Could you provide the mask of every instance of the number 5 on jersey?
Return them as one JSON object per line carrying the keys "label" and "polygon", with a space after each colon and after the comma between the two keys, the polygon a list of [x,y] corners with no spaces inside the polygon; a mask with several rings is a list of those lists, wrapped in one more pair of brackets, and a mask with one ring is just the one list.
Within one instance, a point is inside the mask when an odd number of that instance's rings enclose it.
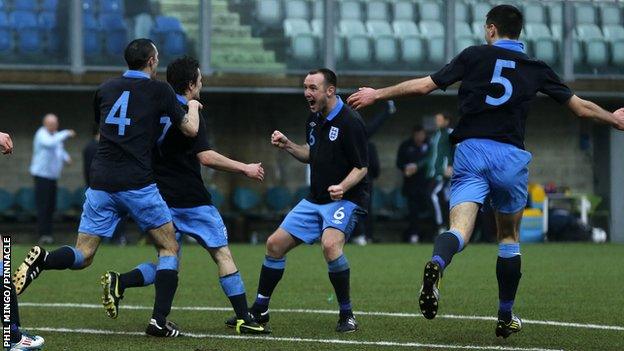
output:
{"label": "number 5 on jersey", "polygon": [[513,92],[513,86],[510,80],[502,76],[502,72],[503,68],[515,69],[516,62],[509,60],[497,59],[491,81],[492,84],[499,84],[503,85],[504,89],[504,93],[501,97],[495,98],[489,95],[486,96],[486,103],[490,105],[497,106],[501,105],[508,101],[511,97]]}
{"label": "number 5 on jersey", "polygon": [[105,124],[112,124],[118,126],[118,136],[125,136],[125,127],[131,125],[131,119],[126,118],[128,104],[130,93],[129,91],[124,91],[114,104],[107,116],[105,120]]}

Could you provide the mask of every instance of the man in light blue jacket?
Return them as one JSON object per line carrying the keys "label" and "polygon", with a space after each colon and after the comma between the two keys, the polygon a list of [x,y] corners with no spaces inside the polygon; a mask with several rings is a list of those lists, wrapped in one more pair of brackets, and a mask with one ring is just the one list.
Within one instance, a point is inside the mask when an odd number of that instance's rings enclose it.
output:
{"label": "man in light blue jacket", "polygon": [[76,135],[75,130],[66,130],[58,131],[58,119],[56,115],[50,113],[44,116],[43,121],[43,125],[36,131],[33,143],[33,155],[30,168],[30,173],[34,177],[35,189],[35,197],[37,213],[37,229],[40,243],[52,243],[52,217],[55,210],[56,201],[57,183],[61,173],[64,163],[71,163],[71,158],[64,148],[64,141],[67,139]]}

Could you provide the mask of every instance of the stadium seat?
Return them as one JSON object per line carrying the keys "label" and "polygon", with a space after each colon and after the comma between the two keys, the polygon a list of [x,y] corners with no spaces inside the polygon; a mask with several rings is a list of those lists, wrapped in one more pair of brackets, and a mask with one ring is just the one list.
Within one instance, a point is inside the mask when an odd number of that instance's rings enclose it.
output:
{"label": "stadium seat", "polygon": [[400,188],[397,188],[392,191],[388,195],[390,207],[397,215],[404,215],[407,211],[407,201]]}
{"label": "stadium seat", "polygon": [[110,56],[117,56],[122,54],[127,44],[127,30],[125,22],[123,18],[120,14],[107,13],[100,15],[100,27],[105,40],[105,53]]}
{"label": "stadium seat", "polygon": [[59,0],[43,0],[41,5],[42,11],[53,12],[57,10]]}
{"label": "stadium seat", "polygon": [[420,33],[427,39],[425,43],[427,47],[428,58],[430,62],[437,65],[445,62],[445,29],[441,22],[433,21],[421,21],[419,24]]}
{"label": "stadium seat", "polygon": [[477,40],[484,41],[484,37],[485,33],[484,28],[484,22],[476,22],[476,21],[471,24],[473,34],[475,39]]}
{"label": "stadium seat", "polygon": [[299,34],[312,34],[312,29],[308,21],[304,19],[294,18],[288,18],[284,20],[283,25],[284,35],[288,38],[292,37]]}
{"label": "stadium seat", "polygon": [[298,33],[290,38],[290,54],[291,58],[298,62],[307,63],[312,63],[318,59],[318,54],[316,37],[310,33]]}
{"label": "stadium seat", "polygon": [[38,11],[38,5],[36,0],[14,0],[13,3],[13,10],[18,11],[27,11],[34,12]]}
{"label": "stadium seat", "polygon": [[73,202],[73,198],[72,194],[68,189],[60,186],[57,190],[56,205],[56,209],[57,213],[64,214],[72,208]]}
{"label": "stadium seat", "polygon": [[8,9],[7,2],[6,4],[7,0],[0,0],[0,11],[7,11]]}
{"label": "stadium seat", "polygon": [[456,0],[455,5],[455,20],[458,21],[463,22],[470,23],[470,11],[468,5],[465,1],[461,0]]}
{"label": "stadium seat", "polygon": [[360,1],[354,0],[345,0],[338,3],[339,9],[338,7],[339,18],[342,20],[357,20],[361,21],[365,19],[364,18]]}
{"label": "stadium seat", "polygon": [[379,212],[385,210],[388,206],[388,196],[382,189],[375,187],[375,188],[372,193],[371,203],[371,207],[374,213],[379,214]]}
{"label": "stadium seat", "polygon": [[525,20],[525,24],[533,23],[546,24],[546,19],[545,9],[540,2],[532,1],[525,1],[523,9],[523,13]]}
{"label": "stadium seat", "polygon": [[580,24],[576,26],[576,34],[579,40],[583,42],[586,63],[591,67],[599,67],[606,66],[608,62],[608,48],[601,31],[596,24],[587,24]]}
{"label": "stadium seat", "polygon": [[610,48],[610,59],[611,63],[619,67],[624,67],[624,27],[617,25],[605,25],[603,28],[603,32],[606,40],[609,42]]}
{"label": "stadium seat", "polygon": [[417,6],[420,18],[420,21],[444,21],[444,11],[442,3],[437,1],[431,0],[418,1]]}
{"label": "stadium seat", "polygon": [[575,3],[574,9],[575,11],[575,25],[590,24],[596,24],[597,22],[596,16],[596,12],[593,4],[584,2],[582,3]]}
{"label": "stadium seat", "polygon": [[282,13],[281,4],[280,0],[256,0],[255,5],[255,14],[254,18],[262,25],[269,27],[277,27],[281,24],[282,18]]}
{"label": "stadium seat", "polygon": [[13,206],[15,202],[15,200],[14,195],[3,189],[0,189],[0,215],[6,215],[6,214]]}
{"label": "stadium seat", "polygon": [[12,50],[14,45],[12,31],[11,32],[8,16],[5,12],[0,12],[0,55],[5,55],[9,54]]}
{"label": "stadium seat", "polygon": [[[338,63],[343,59],[344,55],[344,49],[343,38],[340,37],[340,33],[336,29],[336,33],[334,45],[334,53],[335,59]],[[317,38],[320,45],[324,45],[322,40],[324,36],[323,33],[323,19],[315,19],[311,21],[313,35]]]}
{"label": "stadium seat", "polygon": [[82,0],[82,4],[83,12],[94,14],[96,11],[96,7],[95,0]]}
{"label": "stadium seat", "polygon": [[400,38],[399,38],[401,49],[401,61],[402,61],[408,64],[418,64],[424,62],[426,58],[426,51],[424,47],[423,40],[418,36],[405,36]]}
{"label": "stadium seat", "polygon": [[368,20],[380,20],[390,22],[387,2],[383,1],[374,0],[366,2],[366,11]]}
{"label": "stadium seat", "polygon": [[223,195],[216,186],[212,185],[207,187],[206,187],[211,196],[213,205],[219,209],[222,207],[225,201],[225,197]]}
{"label": "stadium seat", "polygon": [[273,212],[283,212],[291,205],[292,201],[292,195],[288,188],[281,186],[276,186],[268,189],[265,195],[265,202],[269,210]]}
{"label": "stadium seat", "polygon": [[323,1],[313,1],[312,10],[313,19],[323,19],[324,17],[324,12]]}
{"label": "stadium seat", "polygon": [[292,199],[292,206],[294,206],[302,200],[304,199],[308,196],[309,192],[309,187],[307,186],[300,186],[294,193]]}
{"label": "stadium seat", "polygon": [[36,211],[35,196],[33,188],[20,188],[15,195],[15,201],[18,207],[23,214],[30,215],[34,215]]}
{"label": "stadium seat", "polygon": [[563,7],[561,2],[557,1],[549,1],[545,3],[548,9],[549,19],[549,20],[551,27],[551,31],[553,25],[561,25],[563,22]]}
{"label": "stadium seat", "polygon": [[233,193],[233,204],[236,209],[243,212],[246,212],[255,208],[260,204],[260,197],[257,192],[249,188],[241,187],[236,187]]}
{"label": "stadium seat", "polygon": [[46,11],[39,14],[38,19],[39,27],[44,35],[46,43],[45,47],[47,53],[54,54],[58,54],[60,49],[60,39],[58,31],[56,13]]}
{"label": "stadium seat", "polygon": [[474,36],[470,27],[466,22],[460,21],[455,22],[455,55],[459,54],[462,51],[466,48],[475,44]]}
{"label": "stadium seat", "polygon": [[363,23],[357,20],[341,20],[339,24],[339,33],[345,40],[347,59],[353,63],[358,64],[364,64],[370,62],[372,54],[369,39]]}
{"label": "stadium seat", "polygon": [[602,26],[613,25],[617,25],[621,26],[623,21],[622,20],[623,15],[622,12],[622,8],[615,3],[600,3],[598,8],[600,16],[600,22]]}
{"label": "stadium seat", "polygon": [[123,13],[123,5],[121,0],[100,0],[99,7],[99,13],[102,14],[117,14],[122,15]]}
{"label": "stadium seat", "polygon": [[530,47],[533,56],[545,62],[550,65],[555,65],[558,61],[558,57],[557,44],[553,38],[548,27],[543,23],[527,23],[523,29]]}
{"label": "stadium seat", "polygon": [[284,3],[285,17],[287,19],[303,19],[308,20],[310,17],[310,11],[309,2],[304,0],[286,0],[285,5]]}
{"label": "stadium seat", "polygon": [[158,16],[155,21],[155,25],[152,29],[152,37],[155,38],[157,43],[163,47],[163,52],[168,56],[177,56],[186,53],[186,37],[180,21],[176,17]]}
{"label": "stadium seat", "polygon": [[414,7],[412,2],[408,0],[399,0],[392,3],[392,10],[394,21],[415,21]]}
{"label": "stadium seat", "polygon": [[14,11],[9,16],[9,21],[12,27],[15,31],[17,35],[17,48],[19,53],[28,54],[38,53],[42,51],[42,45],[41,34],[38,27],[37,18],[34,12],[26,11]]}
{"label": "stadium seat", "polygon": [[487,13],[488,13],[491,8],[491,5],[485,2],[476,2],[472,4],[471,12],[472,14],[472,22],[474,23],[478,23],[482,26],[484,25],[486,18]]}
{"label": "stadium seat", "polygon": [[85,56],[90,57],[98,56],[101,52],[101,48],[98,23],[95,17],[92,13],[88,12],[83,12],[83,49]]}

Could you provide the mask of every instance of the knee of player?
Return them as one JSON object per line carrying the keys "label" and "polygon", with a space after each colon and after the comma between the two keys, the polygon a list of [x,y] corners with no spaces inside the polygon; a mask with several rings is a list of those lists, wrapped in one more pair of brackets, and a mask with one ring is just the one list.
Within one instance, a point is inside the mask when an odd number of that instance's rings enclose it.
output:
{"label": "knee of player", "polygon": [[266,242],[266,250],[268,255],[275,258],[280,258],[284,255],[283,248],[283,244],[280,240],[278,236],[274,235],[270,235]]}
{"label": "knee of player", "polygon": [[340,253],[342,250],[343,244],[342,246],[342,241],[334,238],[324,238],[321,242],[321,244],[323,251],[326,256],[336,253]]}

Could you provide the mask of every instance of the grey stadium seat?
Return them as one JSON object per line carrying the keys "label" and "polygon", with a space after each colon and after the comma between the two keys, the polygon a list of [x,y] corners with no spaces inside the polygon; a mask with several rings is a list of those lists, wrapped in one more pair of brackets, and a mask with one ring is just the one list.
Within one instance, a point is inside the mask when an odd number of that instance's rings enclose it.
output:
{"label": "grey stadium seat", "polygon": [[471,29],[469,25],[465,22],[455,22],[455,55],[461,52],[465,48],[470,46],[475,45],[475,39]]}
{"label": "grey stadium seat", "polygon": [[383,64],[389,64],[398,61],[398,48],[396,39],[395,39],[393,31],[388,22],[381,20],[369,20],[366,24],[367,30],[373,41],[375,56],[376,61]]}
{"label": "grey stadium seat", "polygon": [[592,67],[606,66],[608,62],[608,48],[601,31],[596,24],[580,24],[576,26],[576,33],[579,40],[583,42],[585,56],[587,64]]}
{"label": "grey stadium seat", "polygon": [[316,45],[316,38],[310,33],[301,33],[293,36],[290,41],[290,52],[292,58],[298,61],[304,61],[309,62],[317,60],[318,56],[318,51]]}
{"label": "grey stadium seat", "polygon": [[540,2],[532,1],[527,1],[524,5],[523,10],[523,14],[525,19],[525,23],[537,23],[546,24],[546,12],[544,6]]}
{"label": "grey stadium seat", "polygon": [[424,47],[418,28],[414,22],[403,20],[395,20],[392,25],[394,32],[400,43],[401,49],[401,60],[407,63],[419,63],[424,61],[426,57],[426,53]]}
{"label": "grey stadium seat", "polygon": [[[336,29],[336,39],[334,43],[334,54],[336,61],[341,61],[344,57],[344,45],[343,40]],[[312,32],[315,37],[319,38],[320,45],[322,45],[323,31],[323,19],[315,19],[311,21]]]}
{"label": "grey stadium seat", "polygon": [[467,3],[463,0],[456,0],[455,5],[455,17],[456,21],[460,21],[469,23],[470,21],[470,11]]}
{"label": "grey stadium seat", "polygon": [[590,3],[576,3],[574,7],[575,13],[575,25],[588,24],[597,24],[596,13],[594,6]]}
{"label": "grey stadium seat", "polygon": [[397,37],[414,36],[419,36],[420,33],[415,23],[411,21],[397,20],[392,23],[392,25],[394,32]]}
{"label": "grey stadium seat", "polygon": [[271,27],[279,27],[282,23],[282,17],[281,0],[256,0],[255,7],[255,18],[262,24]]}
{"label": "grey stadium seat", "polygon": [[481,24],[482,26],[485,22],[487,13],[488,13],[492,6],[488,3],[482,2],[477,2],[472,4],[471,12],[472,14],[472,21],[473,23],[477,22]]}
{"label": "grey stadium seat", "polygon": [[308,21],[304,19],[296,18],[288,18],[284,20],[283,25],[284,33],[286,37],[292,37],[298,34],[312,34],[312,29]]}
{"label": "grey stadium seat", "polygon": [[549,20],[551,27],[551,31],[553,25],[559,24],[563,23],[563,12],[562,14],[563,8],[561,2],[557,1],[550,1],[546,3],[547,9],[548,7]]}
{"label": "grey stadium seat", "polygon": [[304,0],[286,0],[284,4],[285,19],[306,19],[306,20],[310,18],[310,11],[309,2]]}
{"label": "grey stadium seat", "polygon": [[402,20],[413,21],[417,18],[415,18],[413,2],[408,0],[398,0],[392,3],[392,11],[394,20],[397,21]]}
{"label": "grey stadium seat", "polygon": [[442,3],[437,1],[431,0],[422,0],[417,3],[418,11],[420,17],[420,21],[430,21],[428,20],[435,21],[443,21],[444,17],[443,12]]}
{"label": "grey stadium seat", "polygon": [[339,18],[342,20],[358,20],[362,21],[364,18],[360,1],[352,0],[346,0],[338,2],[339,10]]}
{"label": "grey stadium seat", "polygon": [[610,49],[611,58],[610,56],[611,63],[619,67],[624,67],[624,28],[620,25],[604,25],[603,28],[603,32],[606,40],[609,42],[611,50]]}
{"label": "grey stadium seat", "polygon": [[527,23],[524,28],[525,36],[528,42],[533,56],[545,62],[550,65],[555,65],[558,61],[558,57],[557,44],[553,38],[549,29],[544,23]]}
{"label": "grey stadium seat", "polygon": [[602,26],[611,25],[622,25],[622,8],[618,4],[612,3],[601,3],[598,8],[599,10],[601,22]]}
{"label": "grey stadium seat", "polygon": [[366,2],[366,11],[368,20],[382,20],[390,23],[390,18],[388,9],[388,5],[386,1],[375,1],[374,0]]}
{"label": "grey stadium seat", "polygon": [[425,44],[427,48],[428,57],[431,62],[435,64],[445,63],[445,29],[441,22],[435,21],[421,21],[419,24],[419,28],[420,32],[426,40]]}
{"label": "grey stadium seat", "polygon": [[369,39],[363,23],[358,20],[341,20],[339,23],[339,34],[344,38],[348,61],[358,64],[365,64],[370,62],[372,54]]}

